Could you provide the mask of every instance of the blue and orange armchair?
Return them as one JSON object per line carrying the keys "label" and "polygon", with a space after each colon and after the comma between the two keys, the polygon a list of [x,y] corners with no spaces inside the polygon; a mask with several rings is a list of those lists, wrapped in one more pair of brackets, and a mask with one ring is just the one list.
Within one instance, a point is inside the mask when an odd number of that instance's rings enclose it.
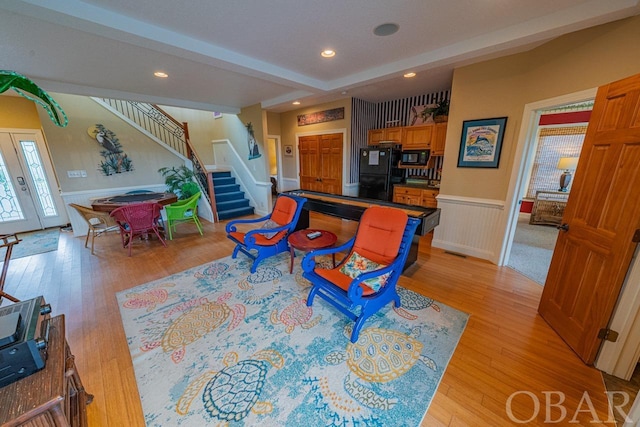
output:
{"label": "blue and orange armchair", "polygon": [[[419,219],[411,218],[403,211],[396,208],[376,206],[367,209],[363,214],[355,236],[341,246],[313,251],[307,254],[302,260],[303,277],[310,281],[312,286],[307,299],[307,305],[311,306],[316,295],[330,303],[355,322],[350,339],[355,343],[366,320],[391,301],[399,308],[401,302],[396,290],[397,282],[402,272]],[[315,262],[315,256],[347,252],[346,256],[336,267],[329,269],[317,268]]]}
{"label": "blue and orange armchair", "polygon": [[[235,259],[239,251],[254,260],[250,270],[254,274],[261,260],[289,250],[287,239],[288,235],[294,231],[304,204],[307,198],[290,195],[281,195],[277,199],[271,214],[257,219],[243,219],[231,221],[226,225],[227,237],[236,243],[232,256]],[[251,230],[245,233],[237,230],[237,224],[249,224],[265,222],[261,228]]]}

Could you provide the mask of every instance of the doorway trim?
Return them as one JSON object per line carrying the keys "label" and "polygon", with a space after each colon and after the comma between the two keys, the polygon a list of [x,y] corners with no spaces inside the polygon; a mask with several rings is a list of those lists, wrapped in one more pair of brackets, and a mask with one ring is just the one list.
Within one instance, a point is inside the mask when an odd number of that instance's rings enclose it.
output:
{"label": "doorway trim", "polygon": [[535,140],[537,129],[537,123],[541,114],[540,110],[594,99],[598,88],[592,88],[586,90],[525,104],[518,139],[507,195],[506,205],[506,226],[497,265],[502,266],[506,264],[511,250],[517,224],[520,196],[526,189],[526,180],[535,157]]}
{"label": "doorway trim", "polygon": [[[597,369],[626,380],[630,378],[640,357],[640,261],[639,250],[637,250],[626,278],[608,326],[620,333],[617,343],[604,341],[594,364]],[[515,232],[519,210],[518,202],[525,189],[525,180],[534,158],[536,129],[541,110],[561,105],[590,100],[595,98],[598,88],[592,88],[574,93],[525,104],[519,136],[505,204],[507,219],[498,265],[503,266],[508,260]]]}
{"label": "doorway trim", "polygon": [[283,157],[282,159],[281,140],[281,135],[272,135],[268,134],[266,138],[275,140],[276,160],[276,164],[277,172],[276,170],[277,182],[277,186],[276,190],[281,193],[282,189],[283,183],[282,167]]}

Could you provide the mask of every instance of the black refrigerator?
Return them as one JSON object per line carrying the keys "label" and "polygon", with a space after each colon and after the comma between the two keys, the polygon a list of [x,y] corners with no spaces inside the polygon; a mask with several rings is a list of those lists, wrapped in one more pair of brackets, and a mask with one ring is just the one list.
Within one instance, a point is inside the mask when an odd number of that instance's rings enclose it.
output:
{"label": "black refrigerator", "polygon": [[359,189],[358,196],[364,198],[391,201],[393,194],[393,185],[401,182],[404,176],[404,170],[397,168],[400,154],[400,151],[391,147],[372,147],[374,146],[360,149],[359,166]]}

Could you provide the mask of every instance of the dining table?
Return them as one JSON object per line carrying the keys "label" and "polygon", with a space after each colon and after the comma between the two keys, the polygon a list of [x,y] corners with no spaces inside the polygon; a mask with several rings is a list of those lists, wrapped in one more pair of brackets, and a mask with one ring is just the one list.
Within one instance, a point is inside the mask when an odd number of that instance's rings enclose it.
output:
{"label": "dining table", "polygon": [[147,192],[143,193],[123,194],[94,199],[91,202],[92,209],[95,211],[106,212],[110,212],[121,206],[134,203],[151,202],[156,202],[164,206],[176,202],[178,199],[174,193],[166,192],[162,193],[156,192]]}

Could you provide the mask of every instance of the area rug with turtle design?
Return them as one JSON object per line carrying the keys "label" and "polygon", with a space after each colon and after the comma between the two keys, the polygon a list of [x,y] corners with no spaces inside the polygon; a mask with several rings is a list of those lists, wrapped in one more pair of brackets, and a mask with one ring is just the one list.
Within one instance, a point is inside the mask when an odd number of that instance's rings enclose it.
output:
{"label": "area rug with turtle design", "polygon": [[281,254],[262,261],[255,274],[250,273],[250,259],[240,254],[236,260],[228,257],[118,293],[117,298],[132,358],[146,424],[152,426],[246,425],[251,426],[417,426],[424,417],[467,322],[469,315],[399,286],[402,308],[389,305],[367,320],[355,345],[348,340],[353,322],[322,299],[316,298],[312,307],[305,306],[310,283],[302,277],[298,257],[293,274],[289,274],[289,254]]}

